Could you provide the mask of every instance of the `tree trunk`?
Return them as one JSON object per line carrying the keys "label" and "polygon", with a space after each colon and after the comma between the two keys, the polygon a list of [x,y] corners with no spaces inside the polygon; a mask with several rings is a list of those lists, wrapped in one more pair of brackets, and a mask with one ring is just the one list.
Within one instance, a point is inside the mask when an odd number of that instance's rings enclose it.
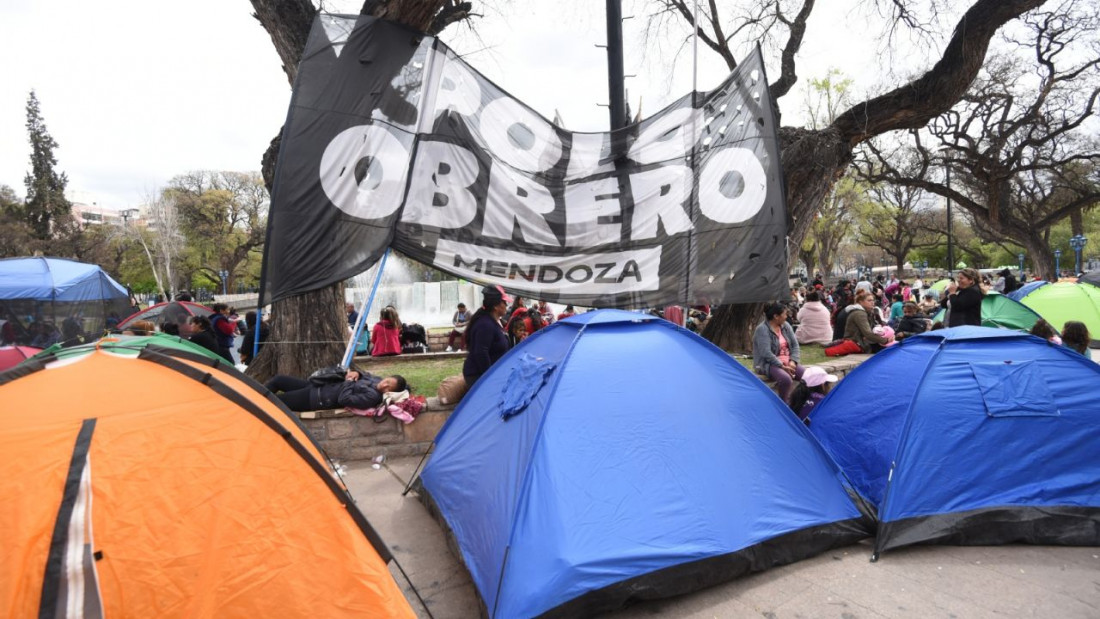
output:
{"label": "tree trunk", "polygon": [[1030,260],[1033,267],[1033,274],[1042,279],[1048,281],[1056,281],[1054,257],[1047,242],[1043,239],[1041,235],[1035,233],[1027,235],[1025,239],[1025,247],[1027,251],[1027,256]]}
{"label": "tree trunk", "polygon": [[751,354],[752,348],[752,336],[756,326],[762,319],[765,304],[759,303],[737,304],[719,306],[714,309],[713,314],[707,322],[702,335],[707,339],[724,350],[732,352]]}
{"label": "tree trunk", "polygon": [[[271,330],[268,342],[248,369],[248,375],[263,382],[276,373],[306,377],[316,369],[340,363],[347,342],[344,285],[340,283],[275,302],[272,307]],[[256,17],[269,33],[283,63],[283,68],[292,84],[296,78],[298,65],[316,11],[311,0],[252,0]],[[364,3],[363,10],[377,17],[398,22],[421,31],[426,31],[433,26],[433,18],[442,17],[440,10],[445,0],[382,0]],[[281,145],[281,133],[272,140],[262,159],[262,174],[269,193],[273,188],[275,166]],[[458,19],[452,12],[447,19]]]}
{"label": "tree trunk", "polygon": [[270,336],[255,361],[248,367],[248,374],[262,382],[276,374],[306,377],[316,369],[340,363],[347,339],[344,288],[343,284],[339,284],[278,301],[273,304]]}
{"label": "tree trunk", "polygon": [[[813,216],[834,184],[842,175],[851,160],[852,153],[837,132],[828,129],[818,131],[785,127],[780,130],[783,168],[786,172],[787,199],[791,217],[788,233],[789,248],[792,253],[788,258],[790,263],[796,259],[798,250],[813,221]],[[702,336],[726,351],[751,351],[752,334],[763,313],[764,303],[719,306],[702,331]]]}

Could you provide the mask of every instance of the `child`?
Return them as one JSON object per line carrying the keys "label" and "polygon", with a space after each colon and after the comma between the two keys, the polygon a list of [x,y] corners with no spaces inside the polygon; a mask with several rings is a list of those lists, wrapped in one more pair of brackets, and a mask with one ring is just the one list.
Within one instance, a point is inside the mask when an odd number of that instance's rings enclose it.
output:
{"label": "child", "polygon": [[815,406],[825,398],[825,383],[836,383],[839,377],[827,373],[823,368],[816,366],[807,366],[802,378],[792,393],[790,406],[796,414],[807,426],[810,422],[810,416]]}
{"label": "child", "polygon": [[929,320],[924,314],[920,312],[920,307],[915,303],[909,302],[904,304],[903,309],[903,316],[899,322],[896,334],[897,339],[901,340],[908,336],[923,333],[929,329]]}

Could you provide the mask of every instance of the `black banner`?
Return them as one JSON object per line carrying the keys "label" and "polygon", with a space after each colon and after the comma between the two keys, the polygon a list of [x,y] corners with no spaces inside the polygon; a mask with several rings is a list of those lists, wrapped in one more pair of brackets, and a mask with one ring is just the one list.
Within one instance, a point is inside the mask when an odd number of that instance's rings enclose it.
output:
{"label": "black banner", "polygon": [[614,133],[580,133],[558,128],[476,72],[439,41],[370,17],[322,15],[316,20],[300,66],[277,167],[264,264],[264,303],[329,285],[365,271],[389,246],[421,262],[471,281],[498,285],[526,297],[599,308],[763,301],[787,297],[786,216],[775,121],[759,50],[713,91],[684,97],[650,118]]}

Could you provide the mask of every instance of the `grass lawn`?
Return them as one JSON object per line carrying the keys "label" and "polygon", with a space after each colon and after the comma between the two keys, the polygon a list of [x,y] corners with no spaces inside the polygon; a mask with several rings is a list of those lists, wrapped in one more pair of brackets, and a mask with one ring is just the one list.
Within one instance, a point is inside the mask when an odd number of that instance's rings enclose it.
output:
{"label": "grass lawn", "polygon": [[461,374],[464,357],[453,357],[444,359],[429,359],[422,361],[407,361],[395,363],[381,363],[374,360],[363,368],[371,373],[383,376],[397,374],[403,376],[411,387],[414,395],[435,396],[438,385],[446,377]]}
{"label": "grass lawn", "polygon": [[[406,361],[395,363],[386,363],[372,362],[364,368],[373,374],[380,375],[401,374],[413,388],[414,395],[435,396],[438,385],[446,377],[461,374],[464,357],[444,359],[430,359],[422,361]],[[824,348],[819,345],[803,345],[801,349],[801,364],[805,366],[824,362],[827,358],[824,354]],[[752,371],[752,360],[749,356],[745,358],[735,357],[736,361]]]}
{"label": "grass lawn", "polygon": [[[815,365],[826,362],[828,359],[824,352],[824,347],[816,344],[810,345],[800,345],[801,354],[800,365],[804,366]],[[735,356],[735,359],[751,371],[753,367],[751,354],[746,356]]]}

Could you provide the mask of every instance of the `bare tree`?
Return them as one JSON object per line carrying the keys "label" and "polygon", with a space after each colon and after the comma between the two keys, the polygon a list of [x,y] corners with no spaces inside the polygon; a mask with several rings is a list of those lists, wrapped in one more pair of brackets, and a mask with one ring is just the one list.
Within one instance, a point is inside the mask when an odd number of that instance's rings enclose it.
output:
{"label": "bare tree", "polygon": [[[781,127],[780,138],[790,214],[789,243],[796,252],[830,190],[852,161],[854,148],[873,137],[894,131],[919,128],[951,108],[964,95],[984,63],[989,43],[1003,25],[1044,4],[1044,0],[974,0],[964,12],[937,62],[924,73],[897,88],[851,106],[826,127],[818,129]],[[751,8],[733,9],[725,16],[720,15],[716,2],[709,2],[697,25],[686,0],[654,0],[658,13],[667,25],[673,15],[699,33],[701,41],[734,67],[735,47],[763,38],[766,47],[771,45],[780,55],[780,74],[769,87],[773,100],[786,95],[797,80],[796,61],[815,0],[775,0],[739,5]],[[745,350],[750,346],[752,329],[761,316],[762,304],[720,306],[702,334],[723,348]],[[876,3],[894,25],[921,32],[929,28],[927,15],[936,16],[939,1],[882,0]],[[928,8],[923,13],[915,9],[919,5]]]}
{"label": "bare tree", "polygon": [[1008,239],[1026,248],[1041,277],[1053,277],[1054,266],[1049,244],[1049,227],[1100,202],[1100,143],[1087,131],[1100,95],[1100,49],[1095,34],[1100,24],[1093,5],[1068,0],[1047,11],[1036,13],[1025,18],[1028,34],[1022,41],[1009,40],[1016,54],[1007,53],[994,59],[957,106],[931,121],[926,133],[910,131],[910,148],[917,153],[921,165],[914,171],[897,168],[899,148],[889,149],[870,142],[861,169],[871,171],[869,177],[928,191],[946,197],[967,211],[985,240]]}
{"label": "bare tree", "polygon": [[[343,284],[337,284],[275,302],[272,309],[273,317],[270,342],[249,367],[249,374],[261,380],[276,374],[307,375],[318,367],[327,366],[340,359],[346,338],[346,317],[343,311],[345,296]],[[251,0],[255,16],[270,35],[288,79],[293,85],[313,20],[318,10],[311,0]],[[361,13],[389,20],[428,34],[437,34],[449,25],[469,17],[472,3],[453,0],[367,0],[362,7]],[[280,141],[278,135],[264,154],[262,160],[262,174],[268,189],[272,187]],[[293,342],[293,346],[280,346],[278,342]]]}

